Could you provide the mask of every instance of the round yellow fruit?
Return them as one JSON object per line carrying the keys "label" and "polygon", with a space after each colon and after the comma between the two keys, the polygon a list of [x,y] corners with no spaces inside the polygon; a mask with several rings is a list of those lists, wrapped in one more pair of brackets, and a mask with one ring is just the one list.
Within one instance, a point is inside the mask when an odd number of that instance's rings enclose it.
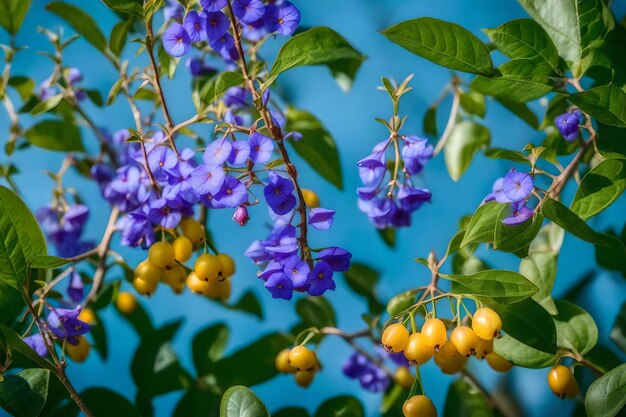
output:
{"label": "round yellow fruit", "polygon": [[135,310],[137,306],[137,301],[135,297],[132,293],[126,292],[120,292],[117,297],[116,302],[116,307],[122,314],[127,315],[132,314]]}
{"label": "round yellow fruit", "polygon": [[425,363],[429,361],[432,357],[434,353],[433,347],[429,346],[425,342],[425,338],[423,334],[419,333],[414,333],[409,337],[409,341],[404,349],[404,354],[407,359],[411,365],[420,365]]}
{"label": "round yellow fruit", "polygon": [[423,395],[414,395],[405,401],[402,407],[402,412],[405,417],[437,417],[437,411],[431,399]]}
{"label": "round yellow fruit", "polygon": [[402,387],[405,389],[410,390],[412,387],[415,379],[408,368],[404,366],[397,367],[394,377],[395,381]]}
{"label": "round yellow fruit", "polygon": [[279,352],[275,359],[275,365],[277,370],[282,373],[296,373],[297,369],[292,366],[289,361],[289,355],[290,349],[286,348]]}
{"label": "round yellow fruit", "polygon": [[447,330],[445,325],[442,320],[435,318],[431,318],[424,321],[421,331],[424,337],[424,343],[430,346],[436,350],[440,349],[447,341]]}
{"label": "round yellow fruit", "polygon": [[476,348],[478,344],[478,338],[471,328],[465,326],[458,326],[450,333],[450,340],[455,346],[458,352],[462,355],[468,357],[476,353]]}
{"label": "round yellow fruit", "polygon": [[190,259],[193,253],[193,245],[190,239],[184,236],[178,236],[172,243],[174,254],[174,259],[179,262],[183,263]]}
{"label": "round yellow fruit", "polygon": [[383,333],[381,338],[381,342],[385,350],[392,352],[399,352],[404,350],[408,343],[409,339],[409,333],[405,326],[399,323],[395,323],[386,327]]}
{"label": "round yellow fruit", "polygon": [[472,317],[472,328],[475,334],[482,339],[489,340],[497,336],[502,328],[502,321],[498,313],[491,309],[486,307],[484,307],[477,310]]}
{"label": "round yellow fruit", "polygon": [[87,358],[89,354],[90,350],[90,345],[88,341],[83,335],[77,337],[77,344],[73,345],[68,342],[66,343],[65,348],[66,355],[74,362],[84,362]]}
{"label": "round yellow fruit", "polygon": [[320,200],[318,195],[313,191],[309,189],[303,189],[305,188],[301,189],[304,201],[306,205],[310,208],[319,208],[320,206]]}
{"label": "round yellow fruit", "polygon": [[231,276],[235,274],[236,270],[236,266],[233,258],[228,255],[224,253],[220,253],[217,257],[220,265],[220,270],[222,277],[226,278]]}
{"label": "round yellow fruit", "polygon": [[165,241],[158,241],[153,244],[149,249],[148,254],[148,260],[153,264],[161,268],[166,268],[172,265],[175,261],[174,256],[174,251],[172,246],[169,242]]}
{"label": "round yellow fruit", "polygon": [[180,225],[183,235],[189,239],[192,243],[196,247],[204,242],[205,237],[205,233],[204,228],[199,222],[192,218],[185,218],[181,221]]}
{"label": "round yellow fruit", "polygon": [[513,366],[513,364],[495,352],[490,352],[484,357],[492,369],[499,372],[506,372],[510,370]]}
{"label": "round yellow fruit", "polygon": [[206,253],[199,256],[196,261],[194,267],[194,271],[199,279],[206,281],[213,280],[217,280],[222,266],[219,260],[216,256]]}
{"label": "round yellow fruit", "polygon": [[315,369],[317,364],[317,357],[314,351],[311,350],[302,345],[298,345],[291,349],[288,356],[289,362],[292,366],[300,371],[307,371]]}
{"label": "round yellow fruit", "polygon": [[163,273],[163,269],[146,259],[139,264],[136,268],[134,272],[134,277],[150,283],[158,283],[161,278]]}

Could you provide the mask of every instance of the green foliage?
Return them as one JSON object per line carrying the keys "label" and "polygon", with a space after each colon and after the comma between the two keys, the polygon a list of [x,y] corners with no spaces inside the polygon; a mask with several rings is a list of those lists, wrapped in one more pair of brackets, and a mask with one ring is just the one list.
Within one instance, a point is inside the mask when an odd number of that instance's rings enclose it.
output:
{"label": "green foliage", "polygon": [[626,302],[621,307],[620,311],[616,318],[611,331],[610,336],[615,343],[622,351],[626,353]]}
{"label": "green foliage", "polygon": [[592,317],[585,311],[581,308],[569,302],[560,300],[555,302],[558,313],[554,317],[557,333],[557,345],[562,348],[584,355],[590,351],[595,345],[598,339],[598,330]]}
{"label": "green foliage", "polygon": [[345,279],[348,286],[356,293],[366,298],[368,302],[369,311],[375,314],[379,314],[384,308],[384,307],[377,298],[376,286],[380,280],[379,272],[362,263],[352,262],[348,271],[344,273]]}
{"label": "green foliage", "polygon": [[322,403],[314,415],[314,417],[339,417],[343,416],[360,417],[364,417],[365,413],[361,402],[356,398],[349,396],[337,396]]}
{"label": "green foliage", "polygon": [[485,126],[469,120],[465,120],[455,125],[449,137],[444,150],[445,161],[450,176],[454,181],[458,181],[468,168],[474,156],[480,149],[485,148],[490,144],[490,132]]}
{"label": "green foliage", "polygon": [[473,417],[487,417],[492,416],[491,408],[482,392],[478,388],[465,378],[460,378],[450,385],[445,402],[444,417],[456,417],[460,416]]}
{"label": "green foliage", "polygon": [[16,35],[20,28],[32,3],[32,0],[0,0],[0,24],[10,35]]}
{"label": "green foliage", "polygon": [[618,159],[609,159],[603,161],[588,172],[583,178],[570,208],[572,212],[578,215],[581,219],[585,220],[599,213],[613,203],[623,192],[626,187],[626,161]]}
{"label": "green foliage", "polygon": [[585,399],[585,408],[589,417],[615,417],[626,403],[626,364],[622,364],[608,372],[604,375],[592,383],[587,392]]}
{"label": "green foliage", "polygon": [[583,111],[605,124],[622,128],[626,127],[626,92],[620,88],[612,85],[606,86],[598,86],[582,92],[573,94],[568,99]]}
{"label": "green foliage", "polygon": [[233,386],[226,391],[223,396],[220,407],[220,417],[270,417],[269,413],[263,404],[251,390],[243,386]]}
{"label": "green foliage", "polygon": [[223,72],[213,78],[203,85],[200,92],[200,97],[204,103],[208,104],[214,102],[223,96],[223,95],[229,88],[243,84],[243,75],[239,72]]}
{"label": "green foliage", "polygon": [[45,369],[27,369],[15,375],[6,376],[0,384],[0,406],[13,415],[17,417],[37,417],[45,404],[48,392],[48,385],[50,377],[50,371]]}
{"label": "green foliage", "polygon": [[31,127],[25,132],[25,136],[31,144],[45,149],[57,151],[83,151],[84,147],[82,143],[80,130],[76,126],[65,121],[53,119],[50,119],[39,122]]}
{"label": "green foliage", "polygon": [[91,44],[97,49],[104,52],[107,47],[107,42],[105,37],[99,28],[96,22],[91,16],[80,9],[68,3],[60,1],[56,1],[47,5],[46,9],[57,15],[67,21],[77,33],[83,36],[87,42]]}
{"label": "green foliage", "polygon": [[493,243],[495,236],[495,231],[498,219],[502,210],[506,207],[499,203],[492,201],[480,206],[473,215],[467,227],[462,241],[460,247],[462,247],[474,243]]}
{"label": "green foliage", "polygon": [[143,1],[141,0],[103,0],[104,3],[110,8],[116,11],[129,14],[143,19],[144,14]]}
{"label": "green foliage", "polygon": [[498,302],[505,304],[514,303],[526,299],[534,294],[539,290],[536,286],[520,274],[510,271],[492,269],[465,276],[459,275],[455,275],[439,274],[444,278],[452,281],[451,290],[453,293],[479,297],[488,297]]}
{"label": "green foliage", "polygon": [[196,334],[193,339],[193,360],[197,374],[201,376],[208,375],[212,370],[213,364],[217,361],[222,358],[223,354],[228,342],[229,336],[229,329],[224,323],[218,323],[207,327]]}

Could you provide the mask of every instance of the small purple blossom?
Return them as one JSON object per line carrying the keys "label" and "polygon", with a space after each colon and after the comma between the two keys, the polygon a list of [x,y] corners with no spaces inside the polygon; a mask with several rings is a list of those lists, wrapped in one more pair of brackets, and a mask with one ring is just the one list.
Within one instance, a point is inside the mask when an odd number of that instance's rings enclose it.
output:
{"label": "small purple blossom", "polygon": [[234,208],[248,202],[247,201],[248,191],[244,184],[232,176],[226,176],[221,188],[214,198],[218,200],[223,207]]}
{"label": "small purple blossom", "polygon": [[346,250],[338,247],[329,247],[319,252],[317,259],[324,261],[336,272],[345,272],[349,270],[352,254]]}
{"label": "small purple blossom", "polygon": [[75,303],[79,303],[82,301],[84,294],[84,286],[82,278],[78,272],[75,269],[71,274],[71,278],[70,283],[67,290],[67,293],[70,299]]}
{"label": "small purple blossom", "polygon": [[209,12],[213,12],[218,11],[226,7],[227,3],[228,0],[200,0],[200,3],[203,9]]}
{"label": "small purple blossom", "polygon": [[273,273],[267,280],[264,286],[269,290],[273,298],[277,298],[287,300],[291,300],[293,293],[293,284],[291,280],[288,276],[283,273]]}
{"label": "small purple blossom", "polygon": [[529,196],[533,189],[533,178],[527,173],[519,172],[514,169],[511,169],[504,178],[502,185],[504,194],[509,200],[514,202],[524,200]]}
{"label": "small purple blossom", "polygon": [[223,164],[229,157],[231,153],[232,147],[231,143],[225,138],[221,138],[223,139],[218,139],[210,143],[206,148],[202,158],[204,162],[208,164],[219,165]]}
{"label": "small purple blossom", "polygon": [[343,366],[343,373],[350,378],[359,380],[360,385],[365,389],[372,392],[381,392],[387,389],[390,383],[390,380],[386,373],[364,355],[356,351]]}
{"label": "small purple blossom", "polygon": [[310,269],[306,262],[305,262],[297,256],[291,256],[285,260],[284,265],[284,274],[288,276],[291,280],[295,289],[299,289],[305,287],[308,282],[309,278]]}
{"label": "small purple blossom", "polygon": [[312,296],[319,296],[324,294],[328,290],[335,291],[336,285],[333,279],[333,271],[330,265],[323,261],[319,261],[314,266],[313,270],[310,275],[309,282],[308,294]]}
{"label": "small purple blossom", "polygon": [[45,342],[42,335],[39,333],[35,333],[30,336],[23,338],[23,341],[40,356],[44,357],[48,354],[48,350]]}
{"label": "small purple blossom", "polygon": [[211,194],[216,195],[220,190],[225,178],[225,173],[222,167],[218,165],[202,164],[193,171],[191,175],[191,184],[194,190],[201,195]]}
{"label": "small purple blossom", "polygon": [[185,30],[187,33],[191,42],[197,42],[204,41],[208,39],[207,28],[207,19],[196,11],[191,10],[185,17],[183,25]]}
{"label": "small purple blossom", "polygon": [[256,21],[263,17],[265,9],[265,6],[261,0],[233,0],[232,5],[233,11],[236,17],[240,19],[244,23],[251,23]]}
{"label": "small purple blossom", "polygon": [[318,230],[323,231],[328,229],[333,225],[335,211],[327,209],[321,208],[311,208],[309,215],[309,224],[314,228]]}
{"label": "small purple blossom", "polygon": [[167,28],[162,37],[163,45],[164,48],[167,53],[175,57],[180,57],[184,55],[190,50],[191,40],[187,32],[183,26],[177,23],[173,23]]}
{"label": "small purple blossom", "polygon": [[296,30],[300,22],[301,16],[299,11],[290,1],[283,1],[280,5],[270,4],[266,7],[264,18],[265,26],[268,32],[273,33],[278,33],[285,36],[292,35]]}
{"label": "small purple blossom", "polygon": [[219,11],[209,12],[205,13],[206,19],[206,33],[210,42],[216,41],[217,40],[226,34],[230,26],[230,22],[227,16],[223,12]]}
{"label": "small purple blossom", "polygon": [[511,203],[512,214],[501,221],[507,225],[517,225],[523,223],[527,220],[533,216],[533,210],[526,206],[524,201],[517,202]]}
{"label": "small purple blossom", "polygon": [[249,158],[255,163],[264,163],[268,162],[271,158],[272,153],[274,149],[273,141],[269,138],[257,132],[252,132],[249,137],[248,140],[250,148]]}
{"label": "small purple blossom", "polygon": [[294,188],[293,182],[279,175],[273,171],[269,171],[269,183],[264,189],[264,193],[266,201],[272,210],[277,214],[284,214],[292,210],[296,204],[296,199],[293,194]]}
{"label": "small purple blossom", "polygon": [[228,159],[229,164],[236,166],[243,166],[246,162],[250,155],[250,145],[248,141],[242,140],[237,140],[232,143],[232,149]]}
{"label": "small purple blossom", "polygon": [[579,137],[579,131],[580,121],[582,114],[579,109],[574,109],[571,111],[560,115],[555,118],[555,124],[560,133],[567,141],[572,142]]}

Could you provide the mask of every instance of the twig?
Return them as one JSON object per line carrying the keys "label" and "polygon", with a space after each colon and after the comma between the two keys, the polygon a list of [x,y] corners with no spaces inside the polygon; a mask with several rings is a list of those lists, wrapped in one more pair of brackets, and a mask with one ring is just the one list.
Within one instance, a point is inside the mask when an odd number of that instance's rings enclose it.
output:
{"label": "twig", "polygon": [[119,213],[119,209],[117,207],[113,207],[110,215],[109,220],[102,239],[98,247],[98,259],[97,268],[94,274],[92,286],[88,295],[85,300],[85,306],[97,298],[97,294],[101,287],[107,269],[106,260],[112,237],[116,230],[116,224]]}

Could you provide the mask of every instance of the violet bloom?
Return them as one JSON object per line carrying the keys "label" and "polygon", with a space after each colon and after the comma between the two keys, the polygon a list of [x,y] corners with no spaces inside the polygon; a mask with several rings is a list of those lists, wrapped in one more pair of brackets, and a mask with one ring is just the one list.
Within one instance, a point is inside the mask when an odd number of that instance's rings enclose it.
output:
{"label": "violet bloom", "polygon": [[514,169],[511,169],[504,178],[502,185],[504,194],[510,201],[520,201],[525,199],[529,196],[533,189],[533,178],[527,173],[519,172]]}
{"label": "violet bloom", "polygon": [[225,138],[215,140],[209,144],[206,148],[204,153],[202,157],[204,162],[208,164],[215,165],[220,165],[224,163],[229,157],[231,153],[232,147],[231,143]]}
{"label": "violet bloom", "polygon": [[484,201],[487,202],[491,201],[495,201],[499,203],[509,203],[512,201],[504,195],[503,183],[505,178],[498,178],[494,183],[492,187],[492,192],[485,197]]}
{"label": "violet bloom", "polygon": [[265,7],[261,0],[233,0],[232,5],[233,11],[236,17],[240,19],[241,22],[246,23],[250,23],[256,21],[262,17],[264,13]]}
{"label": "violet bloom", "polygon": [[293,288],[299,289],[303,287],[308,283],[310,270],[309,265],[297,256],[292,256],[285,260],[284,265],[284,274],[288,276],[293,283]]}
{"label": "violet bloom", "polygon": [[175,228],[180,222],[182,218],[182,214],[180,211],[169,206],[164,198],[160,198],[151,202],[149,205],[150,209],[148,217],[153,224],[157,224],[167,228]]}
{"label": "violet bloom", "polygon": [[405,170],[411,175],[419,174],[423,169],[428,160],[432,158],[433,154],[433,147],[428,143],[427,139],[416,137],[418,136],[406,136],[402,138],[404,142],[402,149],[402,157]]}
{"label": "violet bloom", "polygon": [[209,12],[213,12],[218,11],[226,7],[227,3],[228,0],[200,0],[201,5],[203,9]]}
{"label": "violet bloom", "polygon": [[199,58],[191,58],[186,61],[186,65],[190,72],[193,78],[194,77],[208,76],[214,74],[218,71],[211,66],[205,64],[203,59]]}
{"label": "violet bloom", "polygon": [[235,222],[241,226],[245,226],[249,220],[249,216],[247,208],[244,206],[239,206],[235,211],[232,218]]}
{"label": "violet bloom", "polygon": [[144,249],[148,249],[156,239],[153,227],[148,218],[147,214],[140,210],[130,213],[118,223],[118,227],[122,232],[122,244],[126,246],[135,247],[141,245]]}
{"label": "violet bloom", "polygon": [[70,283],[67,290],[67,293],[70,299],[75,303],[79,303],[82,301],[84,294],[84,286],[82,278],[78,272],[75,269],[71,274],[71,278]]}
{"label": "violet bloom", "polygon": [[285,36],[289,36],[295,32],[301,19],[300,11],[289,1],[284,1],[279,5],[273,4],[269,4],[266,8],[264,16],[264,20],[266,28],[270,33],[278,33]]}
{"label": "violet bloom", "polygon": [[225,59],[230,60],[234,60],[238,58],[238,54],[235,47],[234,38],[228,33],[226,33],[221,36],[211,40],[210,38],[209,43],[210,47],[221,55]]}
{"label": "violet bloom", "polygon": [[68,83],[73,84],[80,82],[84,79],[83,78],[81,71],[77,68],[76,67],[72,67],[67,70],[66,78],[67,78]]}
{"label": "violet bloom", "polygon": [[365,389],[372,392],[381,392],[387,389],[390,383],[389,378],[385,372],[363,355],[357,352],[355,352],[343,366],[343,373],[350,378],[359,380],[360,385]]}
{"label": "violet bloom", "polygon": [[357,164],[359,168],[359,175],[364,185],[369,187],[372,186],[376,186],[382,179],[386,171],[386,167],[384,163],[384,155],[381,153],[368,155],[369,156],[360,160]]}
{"label": "violet bloom", "polygon": [[228,158],[228,163],[235,167],[244,165],[249,157],[250,153],[250,145],[248,141],[242,140],[237,140],[232,142],[232,149],[230,154]]}
{"label": "violet bloom", "polygon": [[224,104],[228,107],[232,109],[237,109],[242,108],[248,106],[251,99],[250,93],[245,89],[241,87],[232,87],[227,90],[223,98]]}
{"label": "violet bloom", "polygon": [[60,308],[54,309],[49,313],[47,318],[48,326],[53,333],[59,338],[67,340],[74,345],[77,340],[76,337],[85,334],[91,329],[90,325],[78,319],[78,317],[83,307],[79,306],[73,309],[68,309]]}
{"label": "violet bloom", "polygon": [[148,155],[148,165],[154,177],[158,180],[164,180],[170,175],[175,175],[178,164],[178,159],[176,155],[169,147],[163,146],[158,146],[151,151]]}
{"label": "violet bloom", "polygon": [[325,262],[336,272],[345,272],[349,270],[352,254],[346,250],[338,247],[329,247],[319,252],[317,259]]}
{"label": "violet bloom", "polygon": [[191,39],[183,26],[177,23],[173,23],[167,28],[162,37],[163,46],[166,52],[172,56],[176,57],[180,57],[184,55],[189,51],[191,43]]}
{"label": "violet bloom", "polygon": [[333,223],[333,217],[336,211],[322,208],[311,208],[309,215],[309,223],[314,229],[322,231],[329,229]]}
{"label": "violet bloom", "polygon": [[207,19],[196,11],[191,10],[185,17],[183,25],[185,30],[187,33],[191,42],[197,42],[204,41],[208,39],[207,30]]}
{"label": "violet bloom", "polygon": [[407,186],[404,186],[399,189],[397,196],[401,207],[405,210],[410,212],[414,211],[418,209],[425,203],[431,201],[432,194],[429,190],[425,189],[416,188]]}
{"label": "violet bloom", "polygon": [[196,168],[191,175],[191,182],[193,189],[201,195],[211,194],[216,195],[220,190],[225,178],[225,173],[222,167],[218,165],[203,164]]}
{"label": "violet bloom", "polygon": [[250,148],[249,158],[255,163],[264,163],[268,162],[271,158],[272,153],[274,149],[273,141],[269,138],[255,131],[251,133],[248,139],[249,144]]}
{"label": "violet bloom", "polygon": [[262,18],[256,21],[242,25],[242,33],[244,38],[252,42],[257,42],[261,40],[266,34],[267,36],[267,31],[265,27],[264,19]]}
{"label": "violet bloom", "polygon": [[205,13],[206,19],[207,21],[206,26],[206,30],[209,42],[213,42],[217,40],[223,36],[227,33],[230,26],[230,22],[227,16],[223,13],[219,11],[211,12]]}
{"label": "violet bloom", "polygon": [[165,23],[171,19],[178,18],[183,18],[184,10],[181,4],[176,0],[167,0],[164,8],[163,9]]}
{"label": "violet bloom", "polygon": [[23,341],[33,350],[40,356],[44,357],[48,354],[48,350],[45,342],[42,335],[40,333],[36,333],[32,335],[24,338],[23,337]]}
{"label": "violet bloom", "polygon": [[501,221],[507,225],[517,225],[523,223],[527,220],[533,216],[533,210],[526,206],[524,200],[516,202],[511,203],[512,214]]}
{"label": "violet bloom", "polygon": [[219,200],[220,204],[224,207],[229,208],[234,208],[247,202],[248,198],[248,190],[244,184],[232,176],[226,176],[226,177],[219,192],[215,195],[215,199]]}
{"label": "violet bloom", "polygon": [[565,113],[560,115],[555,118],[555,124],[560,133],[567,141],[572,142],[577,139],[579,135],[579,131],[580,121],[582,114],[580,110],[575,109],[570,112]]}
{"label": "violet bloom", "polygon": [[269,183],[264,189],[264,195],[267,203],[274,212],[279,215],[284,214],[292,210],[296,204],[296,199],[293,194],[294,188],[293,182],[279,175],[273,171],[269,171]]}
{"label": "violet bloom", "polygon": [[333,271],[329,264],[323,261],[319,261],[314,266],[313,270],[310,275],[309,282],[310,285],[307,291],[310,296],[319,296],[324,294],[328,290],[335,291],[336,285],[333,279]]}
{"label": "violet bloom", "polygon": [[293,291],[293,284],[291,280],[288,276],[283,273],[274,273],[269,277],[264,285],[270,292],[273,298],[288,300],[292,299]]}

